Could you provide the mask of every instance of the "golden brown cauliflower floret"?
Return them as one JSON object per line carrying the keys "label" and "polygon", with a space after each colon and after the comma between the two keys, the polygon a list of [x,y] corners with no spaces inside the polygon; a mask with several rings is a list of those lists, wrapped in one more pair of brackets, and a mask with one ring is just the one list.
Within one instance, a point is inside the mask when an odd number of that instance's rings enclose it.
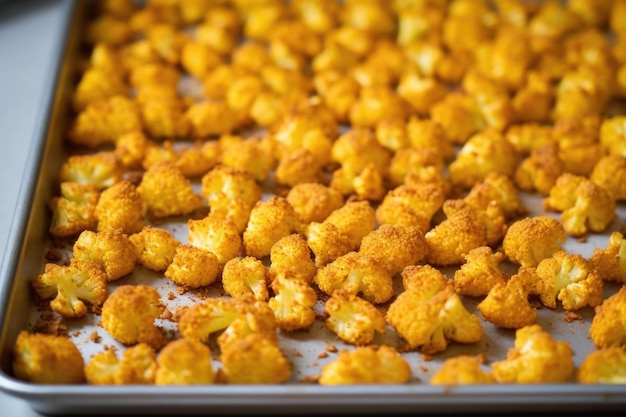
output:
{"label": "golden brown cauliflower floret", "polygon": [[595,307],[603,301],[603,280],[597,273],[592,263],[579,254],[572,254],[562,250],[556,252],[550,257],[542,260],[536,267],[536,281],[532,285],[531,291],[539,295],[544,306],[554,309],[557,305],[557,299],[561,302],[564,309],[569,311],[581,309],[586,306]]}
{"label": "golden brown cauliflower floret", "polygon": [[278,328],[288,332],[307,329],[312,325],[316,317],[316,313],[313,308],[317,301],[317,294],[307,281],[280,275],[276,275],[272,281],[271,286],[274,296],[270,297],[267,303],[274,312]]}
{"label": "golden brown cauliflower floret", "polygon": [[377,334],[385,333],[386,323],[384,315],[381,311],[368,301],[353,294],[348,293],[345,289],[339,289],[334,291],[332,295],[325,303],[324,312],[326,316],[325,321],[326,327],[332,331],[342,340],[348,343],[359,346],[370,344],[374,339]]}
{"label": "golden brown cauliflower floret", "polygon": [[94,149],[104,144],[115,143],[119,137],[126,133],[139,130],[143,128],[139,105],[133,99],[123,96],[117,95],[107,99],[99,100],[91,103],[82,111],[78,114],[71,127],[67,139],[72,144]]}
{"label": "golden brown cauliflower floret", "polygon": [[472,297],[479,297],[487,295],[497,284],[503,284],[508,280],[508,275],[500,269],[499,265],[504,261],[505,257],[504,253],[500,252],[494,252],[490,246],[481,246],[471,250],[464,256],[465,262],[454,273],[454,286],[455,290],[458,294]]}
{"label": "golden brown cauliflower floret", "polygon": [[312,253],[303,235],[294,233],[288,236],[283,237],[276,242],[272,247],[270,253],[269,279],[271,280],[278,275],[282,275],[290,279],[298,279],[311,284],[317,270]]}
{"label": "golden brown cauliflower floret", "polygon": [[388,149],[380,145],[373,130],[365,128],[358,128],[354,127],[340,135],[332,145],[331,154],[332,160],[340,164],[342,169],[347,177],[353,178],[359,175],[369,164],[373,164],[380,173],[385,174],[390,163],[391,153]]}
{"label": "golden brown cauliflower floret", "polygon": [[512,177],[517,166],[518,156],[513,146],[505,139],[503,135],[495,131],[491,130],[477,133],[471,136],[464,144],[457,155],[455,160],[450,163],[449,168],[449,174],[452,184],[468,189],[478,182],[484,180],[487,175],[493,172]]}
{"label": "golden brown cauliflower floret", "polygon": [[109,71],[96,67],[91,67],[83,72],[72,96],[72,106],[75,111],[79,112],[85,109],[89,103],[109,98],[116,95],[125,96],[129,96],[130,88],[123,78],[121,74]]}
{"label": "golden brown cauliflower floret", "polygon": [[195,39],[185,43],[181,51],[181,66],[190,74],[196,78],[201,80],[211,71],[215,69],[224,62],[220,54],[213,50],[210,46]]}
{"label": "golden brown cauliflower floret", "polygon": [[52,310],[67,318],[76,318],[85,316],[88,311],[88,305],[95,309],[103,304],[108,295],[106,275],[99,265],[91,261],[72,258],[69,265],[63,266],[47,262],[43,273],[39,274],[32,282],[33,288],[38,297],[44,300],[51,299],[50,306]]}
{"label": "golden brown cauliflower floret", "polygon": [[[424,234],[428,247],[427,259],[429,263],[442,266],[457,265],[464,262],[464,257],[470,250],[488,244],[487,228],[479,212],[488,213],[485,211],[477,210],[461,200],[446,200],[443,206],[443,210],[447,217],[441,222]],[[502,211],[499,212],[503,220]]]}
{"label": "golden brown cauliflower floret", "polygon": [[217,165],[202,177],[202,186],[201,193],[207,200],[210,207],[213,208],[223,206],[227,206],[231,200],[242,199],[251,208],[262,198],[262,190],[252,174],[247,171],[222,165]]}
{"label": "golden brown cauliflower floret", "polygon": [[132,39],[133,31],[128,21],[109,14],[103,14],[89,23],[86,29],[86,38],[89,44],[105,43],[113,45],[121,45]]}
{"label": "golden brown cauliflower floret", "polygon": [[589,335],[597,348],[608,348],[614,346],[622,346],[626,345],[626,337],[624,330],[626,327],[626,316],[624,313],[624,303],[626,303],[626,286],[622,285],[616,293],[607,298],[599,305],[595,309],[595,314],[589,328]]}
{"label": "golden brown cauliflower floret", "polygon": [[147,225],[139,232],[129,236],[129,238],[134,245],[137,255],[136,262],[151,270],[159,272],[165,271],[172,261],[175,255],[177,247],[182,243],[177,239],[167,230]]}
{"label": "golden brown cauliflower floret", "polygon": [[359,251],[361,254],[372,257],[380,263],[387,271],[392,276],[400,273],[407,266],[420,262],[426,258],[428,250],[427,244],[423,234],[418,227],[387,224],[383,224],[363,237]]}
{"label": "golden brown cauliflower floret", "polygon": [[331,295],[338,289],[343,288],[350,294],[359,295],[371,303],[380,304],[389,301],[393,295],[393,282],[392,277],[380,263],[372,257],[352,251],[319,268],[314,278],[315,284],[326,294]]}
{"label": "golden brown cauliflower floret", "polygon": [[439,211],[446,199],[446,194],[444,189],[439,184],[419,181],[414,183],[406,183],[390,190],[385,196],[379,205],[375,208],[376,219],[379,224],[395,224],[407,227],[411,226],[416,227],[425,234],[431,227],[431,220],[435,213]]}
{"label": "golden brown cauliflower floret", "polygon": [[274,244],[283,237],[290,235],[295,232],[300,228],[300,224],[296,212],[286,198],[273,195],[267,201],[258,201],[251,211],[249,220],[246,228],[243,233],[243,245],[247,256],[253,256],[260,259],[269,255]]}
{"label": "golden brown cauliflower floret", "polygon": [[181,244],[176,248],[176,252],[170,264],[164,272],[164,276],[170,279],[177,284],[186,288],[197,288],[207,286],[213,283],[218,279],[218,275],[220,271],[220,263],[218,257],[211,251],[188,244]]}
{"label": "golden brown cauliflower floret", "polygon": [[622,201],[626,200],[626,156],[618,155],[606,155],[599,159],[589,176],[591,181],[607,190],[616,201]]}
{"label": "golden brown cauliflower floret", "polygon": [[252,293],[255,299],[261,301],[265,301],[269,298],[268,285],[269,278],[267,268],[261,261],[256,258],[248,256],[249,257],[238,257],[228,260],[223,268],[222,272],[221,281],[225,292],[233,298],[237,298],[241,297],[245,294]]}
{"label": "golden brown cauliflower floret", "polygon": [[422,264],[418,265],[412,265],[405,268],[401,273],[403,290],[419,292],[424,298],[428,298],[441,291],[449,287],[451,283],[445,275],[438,269],[428,264]]}
{"label": "golden brown cauliflower floret", "polygon": [[529,123],[519,123],[511,125],[505,132],[505,137],[515,148],[519,155],[527,155],[535,149],[556,143],[553,136],[553,126],[537,123]]}
{"label": "golden brown cauliflower floret", "polygon": [[489,384],[497,382],[492,373],[483,369],[484,357],[480,356],[461,355],[446,359],[439,369],[434,373],[429,382],[431,385],[450,385],[473,384]]}
{"label": "golden brown cauliflower floret", "polygon": [[135,130],[123,134],[119,136],[115,143],[115,147],[114,152],[119,161],[127,168],[132,169],[140,168],[147,151],[157,145],[149,139],[142,130]]}
{"label": "golden brown cauliflower floret", "polygon": [[503,250],[508,259],[514,263],[522,266],[535,267],[544,259],[551,257],[554,253],[563,249],[563,245],[566,240],[566,233],[561,223],[555,218],[548,216],[539,215],[539,216],[528,217],[515,221],[508,227],[502,243]]}
{"label": "golden brown cauliflower floret", "polygon": [[338,227],[333,224],[324,222],[312,222],[305,227],[304,233],[306,237],[306,241],[314,256],[314,262],[317,267],[321,267],[326,265],[341,256],[346,254],[351,251],[353,247],[351,241],[347,235],[343,233]]}
{"label": "golden brown cauliflower floret", "polygon": [[513,177],[516,185],[522,190],[529,192],[537,191],[540,195],[548,195],[558,179],[565,171],[565,165],[558,155],[558,146],[555,144],[547,144],[531,151],[529,156],[522,160],[517,167]]}
{"label": "golden brown cauliflower floret", "polygon": [[160,317],[164,310],[159,293],[154,287],[143,285],[121,285],[110,294],[102,306],[102,327],[116,340],[125,345],[134,345],[142,342],[150,345],[153,349],[157,350],[163,346],[166,340],[162,329],[155,324],[155,320]]}
{"label": "golden brown cauliflower floret", "polygon": [[300,183],[291,188],[288,192],[286,197],[289,202],[297,213],[301,223],[306,224],[313,222],[322,222],[335,210],[344,205],[343,195],[338,191],[320,183]]}
{"label": "golden brown cauliflower floret", "polygon": [[443,170],[443,159],[440,153],[436,150],[427,148],[411,147],[399,150],[392,156],[390,163],[388,176],[390,181],[393,186],[398,186],[406,183],[406,177],[418,173],[422,170],[428,168],[439,170]]}
{"label": "golden brown cauliflower floret", "polygon": [[516,329],[514,346],[508,350],[506,359],[492,363],[493,374],[498,382],[503,383],[558,383],[571,381],[575,371],[573,357],[573,350],[567,341],[555,341],[550,334],[542,329],[540,325],[535,324]]}
{"label": "golden brown cauliflower floret", "polygon": [[185,115],[187,104],[181,99],[177,97],[150,100],[148,99],[141,101],[141,114],[145,130],[154,140],[163,139],[171,140],[187,138],[192,127],[190,121]]}
{"label": "golden brown cauliflower floret", "polygon": [[563,227],[568,234],[575,237],[582,236],[589,232],[602,232],[609,226],[616,216],[616,202],[608,191],[585,177],[565,172],[557,180],[555,184],[551,189],[549,195],[544,200],[544,209],[551,211],[560,211]]}
{"label": "golden brown cauliflower floret", "polygon": [[95,229],[97,222],[95,212],[100,195],[98,188],[93,184],[81,184],[73,182],[65,182],[60,184],[60,195],[52,198],[48,204],[52,213],[52,217],[49,229],[50,234],[55,237],[65,238],[74,236],[85,230]]}
{"label": "golden brown cauliflower floret", "polygon": [[463,200],[471,205],[484,210],[488,208],[492,201],[495,201],[502,210],[507,220],[513,219],[527,212],[524,206],[518,191],[513,180],[510,176],[494,172],[489,172],[483,180],[473,185]]}
{"label": "golden brown cauliflower floret", "polygon": [[90,183],[95,185],[101,190],[110,187],[121,180],[123,175],[123,167],[113,152],[104,151],[93,154],[81,155],[71,155],[61,167],[59,174],[59,182],[74,182],[82,184],[86,184]]}
{"label": "golden brown cauliflower floret", "polygon": [[201,249],[212,252],[217,258],[220,265],[223,265],[229,260],[239,255],[242,245],[242,239],[236,224],[231,219],[222,219],[210,216],[203,217],[205,218],[195,220],[190,218],[187,222],[188,228],[188,240],[189,244]]}
{"label": "golden brown cauliflower floret", "polygon": [[200,196],[196,194],[191,185],[190,180],[183,175],[179,168],[168,162],[160,162],[151,167],[148,171],[145,172],[137,189],[146,205],[149,213],[157,218],[163,218],[173,216],[188,214],[199,208],[202,204],[202,200]]}
{"label": "golden brown cauliflower floret", "polygon": [[622,346],[613,346],[602,349],[596,350],[588,354],[583,360],[576,372],[576,381],[585,384],[622,384],[626,382],[626,352]]}
{"label": "golden brown cauliflower floret", "polygon": [[211,384],[215,381],[216,375],[214,371],[213,366],[210,348],[199,340],[182,338],[167,343],[159,352],[157,358],[157,368],[155,378],[155,385],[178,385]]}
{"label": "golden brown cauliflower floret", "polygon": [[145,343],[140,343],[124,350],[120,358],[118,358],[115,349],[110,349],[94,354],[85,367],[85,375],[88,383],[96,385],[108,385],[153,384],[155,380],[155,376],[157,368],[156,355],[154,349],[149,345]]}
{"label": "golden brown cauliflower floret", "polygon": [[74,258],[81,260],[91,261],[98,265],[105,273],[108,281],[113,281],[119,279],[133,271],[137,257],[134,244],[130,240],[126,234],[120,229],[112,229],[96,233],[88,230],[84,231],[79,235],[72,248]]}
{"label": "golden brown cauliflower floret", "polygon": [[452,92],[447,95],[443,99],[432,106],[430,114],[432,120],[442,126],[448,139],[454,144],[461,145],[468,141],[470,136],[483,129],[487,126],[486,121],[480,116],[474,99],[470,96],[466,94],[458,92]]}
{"label": "golden brown cauliflower floret", "polygon": [[589,259],[590,263],[596,268],[598,274],[603,280],[621,283],[626,283],[626,241],[622,232],[612,232],[609,237],[606,248],[598,248],[594,249],[593,253]]}
{"label": "golden brown cauliflower floret", "polygon": [[534,308],[530,304],[528,299],[529,293],[529,285],[526,281],[526,275],[522,274],[515,274],[506,283],[502,282],[498,283],[493,287],[482,301],[477,305],[477,309],[485,320],[501,328],[517,329],[537,323],[537,314]]}
{"label": "golden brown cauliflower floret", "polygon": [[465,343],[474,343],[479,341],[483,334],[483,329],[479,318],[465,308],[460,298],[451,287],[447,287],[432,295],[430,291],[420,291],[416,289],[406,290],[399,294],[391,304],[386,314],[386,320],[398,334],[406,341],[408,348],[417,349],[426,354],[432,354],[444,351],[450,342]]}
{"label": "golden brown cauliflower floret", "polygon": [[185,112],[185,117],[188,118],[191,124],[191,135],[196,138],[207,138],[207,137],[231,133],[235,130],[239,122],[240,114],[229,106],[225,100],[213,100],[209,101],[198,102],[190,105]]}
{"label": "golden brown cauliflower floret", "polygon": [[277,341],[275,314],[265,301],[256,300],[253,294],[244,294],[239,298],[211,298],[187,308],[182,313],[178,322],[178,329],[182,337],[199,339],[204,342],[208,342],[211,335],[221,332],[217,339],[218,345],[222,347],[243,336],[253,333],[258,333],[266,338]]}
{"label": "golden brown cauliflower floret", "polygon": [[129,235],[139,232],[145,225],[143,201],[135,186],[130,182],[126,180],[122,180],[101,192],[94,213],[97,220],[97,229],[99,233],[108,230],[121,229],[125,234]]}
{"label": "golden brown cauliflower floret", "polygon": [[63,336],[52,335],[40,333],[31,333],[24,330],[19,333],[13,348],[11,364],[14,376],[23,381],[42,384],[76,384],[85,382],[84,361],[81,352],[71,340]]}
{"label": "golden brown cauliflower floret", "polygon": [[595,165],[603,154],[603,150],[599,138],[600,127],[602,120],[599,116],[591,116],[573,120],[562,120],[555,122],[553,130],[553,138],[558,146],[558,155],[563,164],[566,171],[576,175],[587,176],[591,173]]}
{"label": "golden brown cauliflower floret", "polygon": [[319,382],[322,385],[369,384],[375,383],[380,384],[403,384],[408,382],[411,376],[411,369],[409,364],[395,348],[387,345],[378,346],[360,346],[350,351],[342,350],[337,358],[331,362],[323,366]]}
{"label": "golden brown cauliflower floret", "polygon": [[354,251],[358,249],[363,238],[375,229],[376,222],[375,215],[375,211],[371,204],[367,201],[350,201],[345,203],[342,207],[333,211],[323,222],[334,225],[343,234],[347,236]]}
{"label": "golden brown cauliflower floret", "polygon": [[232,135],[222,135],[219,140],[220,158],[220,162],[222,165],[244,170],[251,172],[254,176],[255,180],[261,182],[265,180],[274,166],[275,161],[270,149],[267,149],[266,143],[262,138],[258,137],[243,138]]}
{"label": "golden brown cauliflower floret", "polygon": [[277,343],[261,334],[252,333],[235,339],[221,350],[219,358],[226,383],[231,384],[278,384],[288,382],[291,377],[291,364]]}
{"label": "golden brown cauliflower floret", "polygon": [[615,116],[613,117],[608,117],[603,120],[600,127],[600,135],[599,139],[603,149],[609,154],[626,156],[626,147],[625,143],[626,133],[626,116]]}

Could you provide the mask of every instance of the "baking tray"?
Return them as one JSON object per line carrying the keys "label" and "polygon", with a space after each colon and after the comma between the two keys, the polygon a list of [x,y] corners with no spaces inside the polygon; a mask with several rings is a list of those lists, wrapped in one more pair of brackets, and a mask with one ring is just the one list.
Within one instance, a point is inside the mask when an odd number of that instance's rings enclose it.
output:
{"label": "baking tray", "polygon": [[[293,381],[282,385],[136,386],[36,385],[17,380],[11,375],[11,351],[18,333],[27,327],[32,317],[33,303],[30,287],[31,279],[42,271],[48,246],[49,215],[46,204],[55,192],[57,174],[66,157],[63,140],[69,121],[70,98],[76,81],[79,50],[89,2],[66,0],[62,7],[67,26],[59,41],[56,54],[58,58],[43,100],[44,104],[20,189],[19,199],[3,256],[0,284],[0,388],[9,395],[23,399],[36,411],[49,415],[88,414],[250,414],[389,413],[430,414],[439,413],[516,413],[528,411],[550,413],[611,410],[626,408],[626,385],[536,384],[511,384],[432,386],[426,381],[446,357],[463,353],[474,354],[485,352],[490,361],[502,359],[513,344],[514,332],[484,323],[485,334],[482,341],[472,345],[450,345],[444,352],[427,361],[417,352],[405,353],[413,374],[413,382],[401,385],[322,386],[314,383],[299,382],[319,372],[319,367],[333,358],[327,351],[327,341],[316,337],[316,331],[323,332],[321,323],[317,321],[312,332],[283,336],[280,343],[295,364]],[[538,309],[538,323],[549,330],[555,339],[569,341],[575,351],[574,359],[577,366],[594,348],[588,336],[588,329],[593,312],[588,308],[580,310],[583,320],[566,321],[564,310]],[[587,256],[596,248],[605,248],[610,233],[623,227],[626,211],[624,205],[618,205],[617,218],[605,233],[590,234],[584,243],[570,238],[564,246],[567,251]],[[531,213],[541,213],[541,198],[523,193],[524,203]],[[88,333],[83,332],[73,336],[82,350]],[[464,298],[465,305],[472,311],[477,302]],[[613,293],[617,286],[605,285],[606,295]],[[340,342],[332,341],[337,348],[349,347]],[[101,328],[100,336],[107,336]]]}

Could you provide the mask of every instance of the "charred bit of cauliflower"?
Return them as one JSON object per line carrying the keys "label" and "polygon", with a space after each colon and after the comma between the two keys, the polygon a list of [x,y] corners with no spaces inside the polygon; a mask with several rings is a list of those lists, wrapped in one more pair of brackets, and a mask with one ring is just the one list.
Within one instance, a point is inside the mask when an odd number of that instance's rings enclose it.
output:
{"label": "charred bit of cauliflower", "polygon": [[85,382],[84,365],[82,354],[75,344],[68,337],[38,333],[33,333],[23,330],[18,335],[13,347],[12,366],[13,372],[16,378],[28,382],[43,384],[76,384]]}
{"label": "charred bit of cauliflower", "polygon": [[95,309],[104,303],[108,295],[106,274],[99,265],[91,261],[72,258],[69,265],[63,266],[51,263],[46,264],[44,272],[36,277],[32,282],[33,289],[40,299],[52,299],[49,306],[63,317],[74,318],[83,317],[88,313],[88,305]]}

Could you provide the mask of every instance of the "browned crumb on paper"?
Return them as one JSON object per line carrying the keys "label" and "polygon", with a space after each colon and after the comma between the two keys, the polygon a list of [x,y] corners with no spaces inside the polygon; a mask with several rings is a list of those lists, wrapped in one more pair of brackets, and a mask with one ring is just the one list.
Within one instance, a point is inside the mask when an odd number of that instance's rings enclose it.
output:
{"label": "browned crumb on paper", "polygon": [[577,240],[580,243],[586,243],[588,240],[589,239],[585,236],[580,236],[582,237],[578,237]]}
{"label": "browned crumb on paper", "polygon": [[569,323],[579,320],[581,321],[583,320],[583,316],[582,315],[575,312],[570,311],[566,311],[565,314],[565,321]]}
{"label": "browned crumb on paper", "polygon": [[426,366],[422,365],[420,365],[419,368],[421,372],[426,373],[428,372],[428,368]]}
{"label": "browned crumb on paper", "polygon": [[167,299],[170,301],[175,300],[177,297],[175,293],[171,291],[169,291],[167,295]]}
{"label": "browned crumb on paper", "polygon": [[321,353],[317,356],[318,358],[319,359],[323,359],[329,357],[329,353],[327,352],[323,352]]}
{"label": "browned crumb on paper", "polygon": [[175,321],[174,318],[174,314],[167,308],[165,308],[160,316],[161,319],[169,321]]}
{"label": "browned crumb on paper", "polygon": [[65,323],[54,312],[50,311],[46,311],[41,314],[36,322],[33,327],[33,332],[42,333],[60,336],[68,336],[68,329]]}
{"label": "browned crumb on paper", "polygon": [[100,343],[102,339],[101,337],[95,329],[90,335],[90,340],[95,343]]}
{"label": "browned crumb on paper", "polygon": [[46,262],[50,262],[55,263],[59,261],[64,258],[63,252],[57,249],[58,248],[50,247],[45,255]]}
{"label": "browned crumb on paper", "polygon": [[296,350],[291,354],[295,357],[303,357],[304,355],[298,350]]}
{"label": "browned crumb on paper", "polygon": [[327,343],[326,346],[326,351],[329,352],[336,353],[338,350],[338,348],[334,345],[330,343]]}
{"label": "browned crumb on paper", "polygon": [[74,330],[76,331],[72,332],[72,336],[74,337],[78,337],[82,332],[81,330]]}
{"label": "browned crumb on paper", "polygon": [[431,361],[433,360],[433,356],[428,354],[423,354],[423,352],[420,356],[420,358],[424,361]]}
{"label": "browned crumb on paper", "polygon": [[308,375],[310,376],[305,376],[298,381],[301,383],[310,383],[315,384],[319,383],[320,375]]}

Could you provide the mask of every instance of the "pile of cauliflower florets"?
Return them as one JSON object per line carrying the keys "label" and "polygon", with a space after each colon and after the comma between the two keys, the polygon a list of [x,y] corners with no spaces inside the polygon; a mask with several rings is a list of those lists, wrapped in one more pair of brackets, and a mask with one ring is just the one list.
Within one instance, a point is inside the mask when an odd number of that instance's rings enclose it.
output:
{"label": "pile of cauliflower florets", "polygon": [[[70,154],[61,167],[50,206],[50,241],[68,255],[51,259],[31,283],[38,305],[69,325],[88,316],[113,341],[87,356],[85,346],[68,335],[23,329],[15,343],[13,367],[16,378],[35,383],[143,384],[294,384],[294,361],[282,343],[285,334],[303,339],[319,323],[327,343],[343,345],[308,380],[322,385],[426,382],[432,384],[556,383],[623,383],[626,379],[626,240],[619,230],[617,209],[626,199],[626,114],[619,105],[626,95],[626,1],[433,0],[429,1],[241,0],[148,0],[141,6],[130,0],[99,0],[85,30],[85,59],[71,101],[73,115],[65,141]],[[587,337],[593,345],[582,363],[575,364],[573,347],[538,324],[539,307],[571,319],[583,309],[595,311]],[[450,344],[473,347],[497,342],[484,340],[487,325],[515,331],[511,347],[503,358],[468,353],[442,359]],[[588,257],[566,250],[566,241],[604,233],[611,236]],[[429,376],[405,357],[405,352],[419,352],[422,360],[442,360],[438,370]],[[540,196],[539,207],[526,207],[524,194]],[[606,285],[622,286],[605,298]]]}

